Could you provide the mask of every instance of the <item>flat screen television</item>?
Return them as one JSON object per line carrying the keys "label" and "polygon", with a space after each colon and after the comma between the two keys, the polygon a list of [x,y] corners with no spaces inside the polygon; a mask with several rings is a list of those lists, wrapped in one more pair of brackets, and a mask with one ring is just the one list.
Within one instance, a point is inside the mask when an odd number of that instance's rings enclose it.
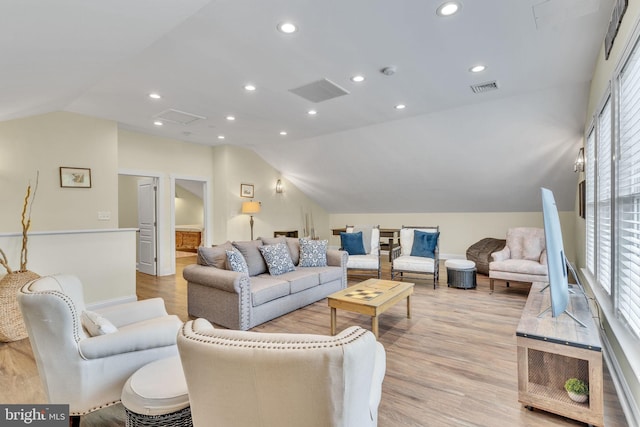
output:
{"label": "flat screen television", "polygon": [[583,326],[585,325],[567,311],[569,299],[569,289],[568,280],[567,263],[564,251],[562,233],[558,211],[552,191],[542,187],[542,202],[545,240],[547,255],[547,261],[549,284],[551,306],[538,316],[541,316],[550,309],[553,317],[557,317],[564,313],[568,315],[577,322]]}

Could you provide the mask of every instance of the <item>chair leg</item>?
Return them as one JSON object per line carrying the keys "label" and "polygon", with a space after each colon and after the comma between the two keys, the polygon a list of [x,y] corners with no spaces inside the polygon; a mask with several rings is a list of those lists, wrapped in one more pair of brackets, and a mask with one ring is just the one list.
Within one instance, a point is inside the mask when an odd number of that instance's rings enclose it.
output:
{"label": "chair leg", "polygon": [[494,289],[494,279],[490,279],[490,293],[493,293]]}
{"label": "chair leg", "polygon": [[69,426],[72,427],[80,427],[80,416],[74,415],[75,416],[70,416],[69,422]]}

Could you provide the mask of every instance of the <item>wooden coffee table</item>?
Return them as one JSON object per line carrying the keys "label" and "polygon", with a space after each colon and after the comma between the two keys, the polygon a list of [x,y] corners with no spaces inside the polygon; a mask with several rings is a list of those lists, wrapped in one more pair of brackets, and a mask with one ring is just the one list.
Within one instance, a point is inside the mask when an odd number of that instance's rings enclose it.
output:
{"label": "wooden coffee table", "polygon": [[380,314],[384,312],[399,301],[406,298],[407,302],[407,318],[411,318],[410,303],[410,297],[413,292],[414,283],[400,282],[376,279],[368,279],[368,280],[342,290],[333,294],[328,297],[328,304],[331,309],[331,334],[335,336],[336,330],[336,326],[337,308],[366,315],[372,316],[372,330],[377,339],[378,336],[378,318]]}

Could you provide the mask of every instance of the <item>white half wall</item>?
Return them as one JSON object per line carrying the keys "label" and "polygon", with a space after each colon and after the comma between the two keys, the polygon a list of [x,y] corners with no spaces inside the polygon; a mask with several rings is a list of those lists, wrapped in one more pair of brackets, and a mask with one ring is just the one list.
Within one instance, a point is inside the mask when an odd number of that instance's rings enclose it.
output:
{"label": "white half wall", "polygon": [[[83,284],[86,303],[92,305],[107,305],[111,303],[136,300],[135,229],[101,229],[97,230],[83,230],[28,233],[28,269],[42,276],[60,273],[65,273],[77,275]],[[7,255],[10,267],[14,270],[18,270],[22,238],[22,233],[0,233],[0,246]]]}

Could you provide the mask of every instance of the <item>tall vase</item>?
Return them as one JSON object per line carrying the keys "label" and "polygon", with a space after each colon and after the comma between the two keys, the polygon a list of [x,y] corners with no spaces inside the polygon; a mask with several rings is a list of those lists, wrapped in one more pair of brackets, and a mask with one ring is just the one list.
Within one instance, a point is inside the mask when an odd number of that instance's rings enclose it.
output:
{"label": "tall vase", "polygon": [[40,276],[34,272],[28,271],[20,271],[7,274],[0,280],[0,342],[10,342],[20,340],[27,337],[27,332],[20,309],[18,304],[17,297],[18,292],[22,286]]}

